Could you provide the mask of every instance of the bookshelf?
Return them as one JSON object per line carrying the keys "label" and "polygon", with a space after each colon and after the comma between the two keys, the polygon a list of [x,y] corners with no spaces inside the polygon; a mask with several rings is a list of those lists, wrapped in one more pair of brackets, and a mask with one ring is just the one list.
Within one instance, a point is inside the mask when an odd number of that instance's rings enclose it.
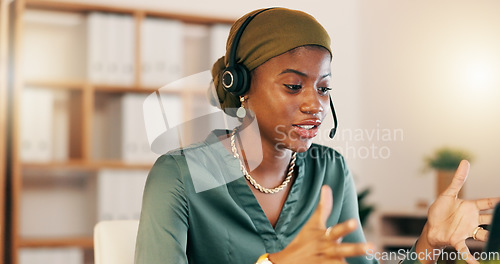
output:
{"label": "bookshelf", "polygon": [[[144,30],[150,21],[172,21],[176,25],[181,24],[189,36],[183,36],[184,46],[195,49],[207,46],[210,36],[208,29],[217,25],[230,26],[235,20],[152,10],[145,10],[113,6],[43,0],[16,0],[11,2],[9,14],[12,19],[10,40],[15,44],[8,49],[12,55],[11,74],[14,78],[11,85],[12,111],[7,115],[13,122],[9,129],[12,136],[12,149],[7,149],[4,144],[5,131],[0,131],[0,170],[5,171],[5,155],[10,155],[9,187],[12,191],[10,198],[9,240],[10,249],[5,254],[9,263],[15,264],[28,261],[27,255],[21,256],[22,252],[70,249],[74,257],[76,248],[81,259],[76,263],[93,263],[92,238],[93,227],[99,219],[102,192],[101,187],[103,171],[114,171],[147,173],[154,160],[147,161],[104,152],[102,145],[115,139],[102,134],[113,124],[103,117],[109,107],[117,102],[118,108],[125,112],[126,107],[121,105],[124,100],[156,93],[161,86],[147,84],[145,68]],[[92,45],[90,17],[110,19],[128,19],[128,37],[132,36],[129,42],[105,44],[113,48],[104,53],[113,53],[115,48],[129,51],[126,57],[132,65],[124,78],[130,78],[128,83],[101,81],[92,77],[91,58],[94,51],[88,47]],[[43,137],[47,133],[35,125],[44,115],[49,116],[52,127],[48,138],[57,143],[51,143],[48,151],[27,155],[26,145],[35,145],[36,141],[25,143],[26,136]],[[182,101],[183,115],[192,113],[196,99],[205,96],[207,87],[196,89],[159,91]],[[210,63],[206,50],[195,50],[188,59],[182,77],[199,69],[209,70],[209,64],[191,65],[201,58]],[[0,101],[0,123],[2,128],[7,116],[5,104]],[[0,78],[0,100],[7,91],[7,83]],[[1,52],[5,52],[6,37],[2,36],[0,44]],[[36,103],[36,111],[30,112],[27,107]],[[126,138],[127,132],[121,131],[120,137]],[[8,11],[1,0],[3,13]],[[5,182],[1,173],[0,186]],[[2,66],[8,62],[2,58]],[[127,130],[123,124],[119,129]],[[2,20],[0,26],[6,25]]]}

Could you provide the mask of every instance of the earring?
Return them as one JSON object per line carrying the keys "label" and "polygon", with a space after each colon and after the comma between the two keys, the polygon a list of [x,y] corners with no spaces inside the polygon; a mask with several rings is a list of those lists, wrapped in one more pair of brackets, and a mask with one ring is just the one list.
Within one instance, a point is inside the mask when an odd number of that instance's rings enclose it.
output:
{"label": "earring", "polygon": [[237,117],[242,119],[243,118],[246,116],[246,110],[243,106],[243,104],[245,100],[246,99],[242,96],[240,96],[240,100],[241,104],[239,108],[237,110],[236,115]]}

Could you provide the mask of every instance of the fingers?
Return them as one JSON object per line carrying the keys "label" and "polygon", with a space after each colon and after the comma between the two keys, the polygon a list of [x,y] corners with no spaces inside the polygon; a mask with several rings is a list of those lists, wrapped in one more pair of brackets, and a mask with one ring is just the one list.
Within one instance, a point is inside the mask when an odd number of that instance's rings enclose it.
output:
{"label": "fingers", "polygon": [[465,259],[468,264],[479,264],[479,263],[473,256],[470,252],[470,251],[465,242],[465,240],[463,240],[461,241],[455,245],[453,245],[455,249],[459,252],[461,257]]}
{"label": "fingers", "polygon": [[325,254],[330,257],[337,258],[346,258],[350,257],[366,255],[369,249],[372,248],[371,245],[364,243],[341,243],[343,244],[338,244],[334,246],[332,245],[325,250]]}
{"label": "fingers", "polygon": [[326,228],[326,222],[331,212],[333,205],[333,198],[332,191],[330,187],[326,185],[323,185],[321,189],[321,193],[320,202],[317,210],[320,210],[321,220],[322,227]]}
{"label": "fingers", "polygon": [[493,216],[490,214],[482,214],[480,215],[479,216],[479,220],[478,218],[479,225],[489,225],[491,223]]}
{"label": "fingers", "polygon": [[481,210],[486,210],[493,209],[496,205],[496,204],[500,203],[500,198],[488,198],[484,199],[480,199],[475,201],[475,203],[478,209]]}
{"label": "fingers", "polygon": [[342,223],[332,226],[327,229],[326,236],[328,240],[334,240],[336,241],[342,238],[348,234],[354,231],[358,227],[358,223],[355,219],[351,219]]}
{"label": "fingers", "polygon": [[486,242],[488,239],[489,235],[489,231],[482,228],[478,230],[475,236],[475,240]]}
{"label": "fingers", "polygon": [[330,187],[326,185],[321,187],[320,200],[315,211],[311,217],[306,225],[306,229],[310,229],[325,230],[326,228],[326,222],[331,212],[333,204],[333,199],[332,192]]}
{"label": "fingers", "polygon": [[469,171],[470,165],[468,161],[466,160],[462,160],[459,165],[453,179],[451,183],[448,187],[442,194],[443,195],[456,197],[463,186],[467,177]]}

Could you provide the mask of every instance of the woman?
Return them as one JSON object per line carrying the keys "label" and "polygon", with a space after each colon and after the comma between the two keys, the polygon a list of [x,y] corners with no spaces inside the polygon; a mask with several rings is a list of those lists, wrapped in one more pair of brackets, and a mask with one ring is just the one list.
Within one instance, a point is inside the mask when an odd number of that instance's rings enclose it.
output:
{"label": "woman", "polygon": [[[329,148],[311,143],[328,111],[332,56],[329,35],[314,18],[302,12],[281,8],[252,11],[233,24],[228,41],[226,55],[214,64],[212,72],[220,106],[227,114],[240,117],[243,124],[232,131],[214,131],[201,143],[168,153],[159,158],[151,170],[146,186],[137,243],[136,260],[137,264],[160,263],[272,263],[276,264],[313,263],[370,263],[367,255],[371,246],[367,244],[359,224],[356,195],[353,180],[341,155]],[[468,173],[468,163],[464,161],[447,191],[437,199],[429,211],[429,220],[413,249],[417,253],[424,253],[450,245],[462,252],[468,252],[464,240],[472,236],[479,240],[485,240],[488,232],[477,227],[490,221],[490,216],[480,217],[478,211],[492,208],[498,199],[463,201],[455,198]],[[432,263],[435,255],[419,254],[421,263]],[[246,67],[240,76],[238,65]],[[467,262],[476,263],[472,256]]]}

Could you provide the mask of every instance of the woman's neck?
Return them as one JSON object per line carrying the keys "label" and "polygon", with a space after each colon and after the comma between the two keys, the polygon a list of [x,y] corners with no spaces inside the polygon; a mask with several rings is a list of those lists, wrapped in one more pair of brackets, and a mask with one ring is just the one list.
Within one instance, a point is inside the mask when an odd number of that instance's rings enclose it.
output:
{"label": "woman's neck", "polygon": [[257,181],[262,180],[273,182],[276,181],[282,181],[287,171],[291,159],[292,151],[287,149],[278,147],[275,143],[262,137],[258,129],[252,129],[252,125],[247,127],[238,129],[235,138],[236,147],[240,154],[240,158],[245,162],[245,165],[250,173]]}

